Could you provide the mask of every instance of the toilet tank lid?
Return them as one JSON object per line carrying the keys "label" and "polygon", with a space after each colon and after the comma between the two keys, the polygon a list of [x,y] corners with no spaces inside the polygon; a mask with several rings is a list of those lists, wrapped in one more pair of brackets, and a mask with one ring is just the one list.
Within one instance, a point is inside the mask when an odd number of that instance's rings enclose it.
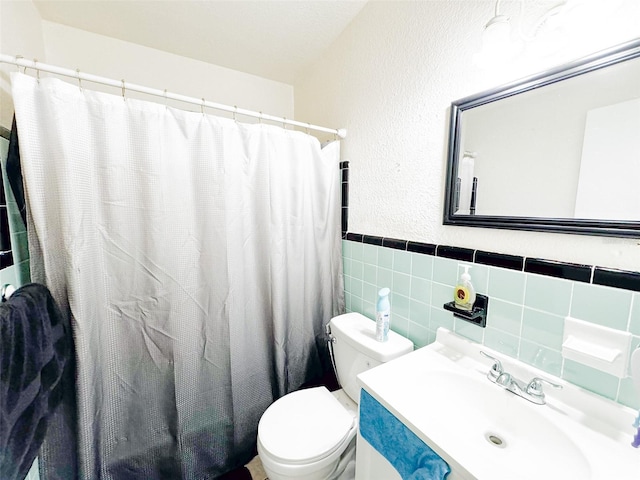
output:
{"label": "toilet tank lid", "polygon": [[[366,355],[380,362],[386,362],[400,356],[413,351],[413,343],[406,338],[390,330],[387,342],[378,342],[375,338],[375,332],[376,326],[374,321],[356,312],[351,312],[334,317],[330,322],[331,332],[335,336],[337,341],[345,341]],[[391,318],[391,325],[393,325],[393,315]]]}

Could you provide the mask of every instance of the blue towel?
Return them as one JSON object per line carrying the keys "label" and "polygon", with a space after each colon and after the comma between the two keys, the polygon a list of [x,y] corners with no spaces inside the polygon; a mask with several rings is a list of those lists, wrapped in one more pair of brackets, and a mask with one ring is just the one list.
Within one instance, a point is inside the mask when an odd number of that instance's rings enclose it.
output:
{"label": "blue towel", "polygon": [[64,395],[61,379],[71,355],[72,340],[58,308],[46,287],[38,284],[29,284],[17,290],[7,302],[0,304],[0,479],[5,480],[21,479],[25,477],[43,442],[49,421]]}
{"label": "blue towel", "polygon": [[444,480],[450,472],[450,466],[442,459],[427,445],[404,425],[391,413],[362,388],[360,403],[360,416],[359,427],[362,437],[392,464],[404,480]]}

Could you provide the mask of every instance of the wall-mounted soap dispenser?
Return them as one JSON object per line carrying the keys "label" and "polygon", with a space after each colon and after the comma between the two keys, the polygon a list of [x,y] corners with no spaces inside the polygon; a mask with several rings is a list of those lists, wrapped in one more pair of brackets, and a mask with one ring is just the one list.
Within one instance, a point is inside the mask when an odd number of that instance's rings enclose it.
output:
{"label": "wall-mounted soap dispenser", "polygon": [[464,271],[456,285],[453,294],[454,300],[444,305],[445,309],[454,313],[455,317],[463,319],[483,328],[486,326],[486,320],[488,304],[488,298],[475,292],[469,272],[470,265],[463,265]]}

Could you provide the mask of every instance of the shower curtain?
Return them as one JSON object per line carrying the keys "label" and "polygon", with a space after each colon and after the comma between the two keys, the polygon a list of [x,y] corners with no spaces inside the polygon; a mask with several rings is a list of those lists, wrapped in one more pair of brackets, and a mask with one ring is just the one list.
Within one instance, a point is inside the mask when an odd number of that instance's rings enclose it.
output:
{"label": "shower curtain", "polygon": [[245,125],[231,120],[78,88],[57,79],[36,79],[14,72],[12,82],[27,203],[32,280],[46,284],[73,325],[77,370],[77,420],[70,432],[53,432],[42,456],[44,478],[74,478],[58,468],[72,458],[67,448],[76,449],[78,479],[211,479],[249,459],[254,449],[259,418],[269,404],[327,368],[324,327],[331,317],[344,311],[341,269],[339,151],[337,141],[321,150],[318,140],[303,133],[263,124]]}

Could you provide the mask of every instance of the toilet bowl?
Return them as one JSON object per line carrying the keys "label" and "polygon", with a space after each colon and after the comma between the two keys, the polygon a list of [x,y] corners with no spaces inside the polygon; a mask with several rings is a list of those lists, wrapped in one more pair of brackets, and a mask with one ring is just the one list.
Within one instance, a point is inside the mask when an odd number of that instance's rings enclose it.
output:
{"label": "toilet bowl", "polygon": [[413,344],[407,339],[391,331],[388,342],[380,343],[375,340],[375,322],[357,313],[349,313],[333,318],[329,324],[330,346],[338,379],[343,389],[331,393],[324,387],[309,388],[290,393],[275,401],[262,415],[258,428],[258,453],[269,480],[348,480],[354,478],[355,460],[355,438],[357,431],[357,404],[360,390],[355,377],[362,372],[413,350]]}

